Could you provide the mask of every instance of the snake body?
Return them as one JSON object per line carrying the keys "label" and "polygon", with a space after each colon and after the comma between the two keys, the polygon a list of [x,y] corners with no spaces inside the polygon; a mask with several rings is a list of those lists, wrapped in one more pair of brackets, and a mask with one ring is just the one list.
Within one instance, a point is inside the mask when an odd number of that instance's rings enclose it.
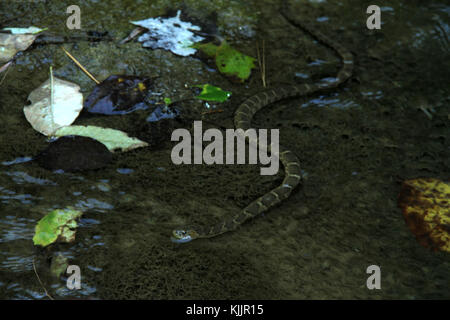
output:
{"label": "snake body", "polygon": [[[242,131],[238,130],[235,132],[244,132],[251,127],[251,121],[254,115],[259,111],[270,104],[283,99],[309,95],[316,92],[337,87],[343,83],[351,77],[353,70],[354,62],[353,55],[344,47],[340,44],[332,40],[319,32],[313,30],[299,21],[292,20],[289,16],[282,12],[283,16],[294,25],[304,30],[311,35],[321,43],[333,49],[340,57],[342,61],[342,66],[334,80],[315,84],[287,85],[273,89],[269,89],[258,93],[245,100],[236,110],[234,118],[235,129],[242,129]],[[192,228],[174,230],[172,234],[172,241],[178,243],[183,243],[202,238],[210,238],[234,230],[246,221],[255,217],[265,212],[282,201],[288,198],[295,187],[300,183],[301,177],[300,161],[294,153],[280,145],[277,156],[283,165],[285,172],[285,177],[280,185],[252,202],[240,212],[218,224],[207,228],[196,227]],[[248,138],[248,142],[270,150],[270,146],[264,146],[256,140]]]}

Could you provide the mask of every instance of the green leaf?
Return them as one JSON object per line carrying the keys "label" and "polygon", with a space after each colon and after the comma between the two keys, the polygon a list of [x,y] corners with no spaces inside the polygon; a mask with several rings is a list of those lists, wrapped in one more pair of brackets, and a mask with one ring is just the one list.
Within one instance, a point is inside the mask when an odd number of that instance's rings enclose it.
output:
{"label": "green leaf", "polygon": [[254,63],[255,59],[251,57],[244,55],[228,45],[225,41],[218,49],[216,56],[216,64],[220,72],[229,75],[233,75],[237,77],[243,81],[249,77],[251,73],[251,69],[255,67]]}
{"label": "green leaf", "polygon": [[241,82],[245,81],[249,77],[251,73],[251,69],[255,67],[254,62],[255,62],[255,58],[245,55],[228,45],[227,41],[223,41],[219,47],[211,43],[196,43],[193,47],[202,51],[208,56],[215,58],[216,65],[219,71],[224,74],[228,76],[237,78]]}
{"label": "green leaf", "polygon": [[214,43],[196,43],[192,45],[192,47],[201,51],[205,54],[210,57],[215,57],[215,56],[217,52],[218,46],[213,44]]}
{"label": "green leaf", "polygon": [[123,151],[128,151],[136,148],[148,146],[148,144],[136,138],[129,137],[126,133],[119,130],[94,126],[77,126],[69,126],[63,127],[57,130],[53,135],[59,137],[69,135],[75,135],[93,138],[104,144],[111,152],[117,149],[121,149]]}
{"label": "green leaf", "polygon": [[58,209],[54,210],[49,213],[39,221],[35,228],[35,234],[33,238],[33,241],[35,245],[47,246],[59,239],[66,242],[73,241],[75,236],[75,229],[77,225],[75,219],[79,218],[84,213],[81,211],[75,210],[67,208],[68,209]]}
{"label": "green leaf", "polygon": [[166,97],[165,99],[164,97],[164,102],[166,105],[170,105],[172,102],[171,98]]}
{"label": "green leaf", "polygon": [[222,102],[226,101],[231,95],[231,92],[222,90],[221,88],[213,86],[208,84],[203,84],[205,85],[196,85],[193,87],[197,87],[202,88],[202,92],[197,96],[195,98],[207,101],[211,101]]}

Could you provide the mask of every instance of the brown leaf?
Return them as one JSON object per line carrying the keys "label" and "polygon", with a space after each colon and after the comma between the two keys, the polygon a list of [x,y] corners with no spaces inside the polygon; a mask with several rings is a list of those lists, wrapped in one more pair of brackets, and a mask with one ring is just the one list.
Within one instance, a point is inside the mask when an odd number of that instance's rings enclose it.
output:
{"label": "brown leaf", "polygon": [[421,178],[417,179],[409,180],[403,182],[402,189],[398,200],[398,204],[402,211],[407,224],[416,237],[419,243],[434,250],[441,250],[450,252],[450,184],[437,179],[429,178]]}

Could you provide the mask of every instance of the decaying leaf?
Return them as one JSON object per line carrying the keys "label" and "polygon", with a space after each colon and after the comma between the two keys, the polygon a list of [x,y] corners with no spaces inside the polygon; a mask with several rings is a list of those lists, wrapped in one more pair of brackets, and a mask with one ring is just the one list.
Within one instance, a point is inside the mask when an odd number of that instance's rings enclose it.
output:
{"label": "decaying leaf", "polygon": [[63,127],[57,130],[54,135],[59,137],[68,135],[72,135],[88,137],[95,139],[102,143],[112,152],[120,148],[123,151],[128,151],[136,148],[148,146],[148,144],[136,138],[132,138],[122,131],[108,128],[104,128],[95,126],[66,126],[68,127]]}
{"label": "decaying leaf", "polygon": [[0,64],[6,63],[14,57],[17,52],[26,50],[35,40],[38,35],[34,34],[16,34],[0,33]]}
{"label": "decaying leaf", "polygon": [[53,94],[54,100],[52,105],[51,100],[51,83],[50,78],[39,87],[30,93],[28,97],[32,104],[24,107],[24,113],[26,118],[30,123],[34,129],[47,136],[51,134],[61,127],[70,125],[78,116],[83,106],[83,95],[79,92],[80,87],[73,83],[54,77],[54,87]]}
{"label": "decaying leaf", "polygon": [[35,228],[35,234],[33,238],[34,245],[46,246],[56,241],[67,242],[71,242],[75,240],[75,236],[77,224],[76,220],[84,213],[81,211],[75,210],[69,208],[65,209],[58,209],[54,210],[49,213],[39,221]]}
{"label": "decaying leaf", "polygon": [[218,46],[212,43],[197,43],[192,46],[200,50],[209,57],[214,58],[217,67],[219,71],[227,76],[242,82],[250,77],[251,71],[254,67],[255,58],[245,55],[233,48],[225,41],[224,41]]}
{"label": "decaying leaf", "polygon": [[84,108],[92,113],[106,114],[110,115],[130,113],[142,109],[146,109],[149,107],[146,102],[146,98],[151,84],[151,79],[134,76],[120,75],[112,75],[94,87],[93,91],[86,99],[84,103]]}
{"label": "decaying leaf", "polygon": [[408,226],[416,237],[419,243],[434,250],[440,250],[450,252],[450,186],[449,182],[444,182],[437,179],[429,178],[420,178],[418,179],[408,180],[403,182],[401,193],[400,192],[398,203],[403,212],[404,217]]}
{"label": "decaying leaf", "polygon": [[133,24],[148,29],[148,31],[139,37],[138,41],[142,42],[144,47],[155,49],[159,48],[169,50],[178,55],[187,56],[195,53],[197,51],[190,46],[196,42],[204,40],[204,38],[195,34],[192,30],[196,31],[200,31],[201,27],[193,25],[189,22],[181,21],[180,16],[182,11],[178,10],[176,17],[165,18],[159,17],[146,19],[139,21],[129,21]]}

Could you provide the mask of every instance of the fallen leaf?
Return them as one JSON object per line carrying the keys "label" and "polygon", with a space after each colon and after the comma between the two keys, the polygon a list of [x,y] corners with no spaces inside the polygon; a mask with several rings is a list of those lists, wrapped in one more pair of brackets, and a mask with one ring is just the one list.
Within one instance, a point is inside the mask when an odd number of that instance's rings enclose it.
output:
{"label": "fallen leaf", "polygon": [[120,148],[123,151],[128,151],[136,148],[148,146],[148,144],[136,138],[131,138],[125,133],[119,130],[94,126],[66,126],[68,127],[63,127],[57,130],[54,135],[61,137],[61,136],[74,135],[88,137],[95,139],[102,143],[112,152]]}
{"label": "fallen leaf", "polygon": [[402,211],[407,224],[417,239],[419,243],[434,250],[440,250],[450,252],[450,186],[449,182],[444,182],[437,179],[429,178],[421,178],[417,179],[409,180],[403,182],[401,192],[398,200],[398,204]]}
{"label": "fallen leaf", "polygon": [[79,114],[83,106],[83,95],[79,92],[80,87],[73,83],[54,77],[54,89],[53,93],[54,99],[53,104],[51,104],[51,83],[50,78],[39,87],[30,93],[28,97],[32,104],[24,107],[24,113],[26,118],[30,123],[34,129],[45,135],[50,135],[58,129],[62,127],[72,124]]}
{"label": "fallen leaf", "polygon": [[26,50],[36,39],[37,35],[31,34],[17,34],[0,33],[0,64],[5,63],[12,59],[15,55],[18,52]]}
{"label": "fallen leaf", "polygon": [[223,102],[227,100],[231,95],[231,92],[222,90],[221,88],[217,87],[207,84],[203,85],[195,85],[194,87],[202,88],[202,89],[201,93],[197,96],[195,98],[207,101]]}
{"label": "fallen leaf", "polygon": [[151,82],[151,79],[147,78],[141,78],[136,76],[112,75],[94,87],[93,91],[86,99],[84,103],[84,108],[91,113],[95,113],[112,115],[119,114],[127,114],[140,109],[146,109],[149,107],[146,102],[146,98],[148,93]]}
{"label": "fallen leaf", "polygon": [[222,43],[218,46],[211,43],[197,43],[192,46],[200,50],[206,55],[215,59],[216,66],[220,72],[231,78],[236,79],[241,82],[245,81],[251,75],[251,71],[254,67],[255,58],[243,54],[230,46],[226,41],[222,41]]}
{"label": "fallen leaf", "polygon": [[33,238],[34,245],[39,245],[44,247],[58,240],[62,242],[71,242],[75,240],[75,229],[77,225],[76,219],[80,217],[84,213],[81,211],[75,210],[69,208],[65,209],[58,209],[54,210],[49,213],[39,221],[35,228],[35,234]]}
{"label": "fallen leaf", "polygon": [[191,45],[204,39],[203,37],[195,35],[196,34],[190,30],[201,31],[201,27],[193,25],[189,22],[181,21],[180,16],[182,11],[178,10],[176,17],[165,18],[159,17],[136,21],[129,21],[133,24],[147,29],[147,32],[142,35],[138,38],[138,41],[142,42],[144,47],[155,49],[159,48],[169,50],[178,55],[187,56],[195,53],[197,51]]}

